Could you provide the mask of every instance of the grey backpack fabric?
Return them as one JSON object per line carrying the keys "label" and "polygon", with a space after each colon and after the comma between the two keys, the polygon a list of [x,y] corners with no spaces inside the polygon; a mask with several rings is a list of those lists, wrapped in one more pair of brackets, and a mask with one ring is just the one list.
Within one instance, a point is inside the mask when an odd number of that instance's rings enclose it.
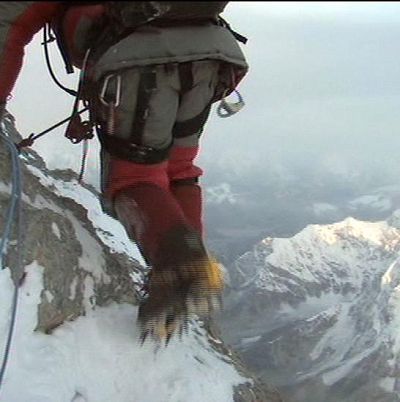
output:
{"label": "grey backpack fabric", "polygon": [[248,67],[244,54],[230,31],[224,27],[209,23],[203,26],[190,26],[152,27],[145,25],[139,28],[106,50],[97,61],[93,68],[92,75],[97,80],[108,73],[116,73],[122,69],[164,64],[190,62],[200,60],[218,60],[232,65],[243,71],[247,71]]}

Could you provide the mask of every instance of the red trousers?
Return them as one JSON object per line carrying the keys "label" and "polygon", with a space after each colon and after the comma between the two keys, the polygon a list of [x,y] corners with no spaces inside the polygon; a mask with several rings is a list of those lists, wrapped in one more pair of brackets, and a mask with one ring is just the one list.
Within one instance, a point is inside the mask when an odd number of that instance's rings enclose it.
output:
{"label": "red trousers", "polygon": [[117,159],[111,159],[108,177],[109,181],[106,186],[106,196],[111,199],[115,199],[121,193],[132,199],[131,211],[125,211],[124,216],[119,218],[126,227],[134,225],[132,229],[135,233],[133,237],[137,240],[142,251],[147,259],[151,260],[151,256],[156,254],[157,249],[165,234],[176,225],[183,224],[190,226],[202,235],[203,230],[202,223],[202,195],[200,186],[194,181],[186,179],[197,179],[203,171],[192,163],[198,152],[198,147],[178,148],[172,148],[171,156],[167,161],[157,164],[139,164]]}

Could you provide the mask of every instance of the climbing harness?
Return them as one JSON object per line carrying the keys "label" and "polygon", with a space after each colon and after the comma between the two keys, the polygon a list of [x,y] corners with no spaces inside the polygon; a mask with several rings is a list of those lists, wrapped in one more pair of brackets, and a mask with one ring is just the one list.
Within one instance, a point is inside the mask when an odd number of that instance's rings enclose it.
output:
{"label": "climbing harness", "polygon": [[11,346],[16,323],[18,303],[19,289],[24,279],[25,275],[22,262],[22,222],[21,215],[22,207],[21,203],[22,199],[22,190],[21,169],[18,155],[19,153],[17,146],[5,135],[0,125],[0,137],[9,149],[11,155],[12,165],[12,178],[11,201],[7,212],[5,228],[1,238],[0,247],[0,269],[3,270],[4,268],[3,258],[6,253],[11,234],[12,222],[17,220],[17,242],[16,246],[17,258],[16,266],[13,271],[14,275],[14,290],[11,308],[11,317],[5,346],[0,369],[0,391],[1,393],[4,378],[10,355]]}

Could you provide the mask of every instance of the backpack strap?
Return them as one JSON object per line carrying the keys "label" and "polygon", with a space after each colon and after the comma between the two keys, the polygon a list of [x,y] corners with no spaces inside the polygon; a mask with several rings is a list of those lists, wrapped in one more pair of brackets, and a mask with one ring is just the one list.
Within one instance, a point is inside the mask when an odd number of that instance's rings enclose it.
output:
{"label": "backpack strap", "polygon": [[63,2],[62,7],[57,19],[53,20],[51,24],[49,24],[49,34],[53,32],[55,39],[60,53],[62,57],[67,74],[71,74],[75,72],[69,55],[64,33],[63,24],[64,17],[67,11],[69,6],[68,6],[67,2]]}
{"label": "backpack strap", "polygon": [[182,138],[187,137],[200,132],[208,118],[211,109],[212,103],[211,101],[199,114],[191,119],[184,121],[180,122],[176,122],[173,127],[172,132],[174,138]]}
{"label": "backpack strap", "polygon": [[136,110],[132,125],[130,138],[126,139],[117,137],[116,135],[111,135],[106,126],[107,122],[100,123],[96,128],[100,142],[104,149],[112,155],[121,159],[131,161],[136,163],[151,164],[162,162],[167,158],[173,142],[163,149],[157,149],[143,145],[143,135],[145,124],[147,118],[150,100],[157,83],[154,67],[149,66],[142,69],[139,80]]}
{"label": "backpack strap", "polygon": [[192,89],[194,80],[193,77],[193,63],[191,62],[182,62],[184,63],[179,63],[178,67],[178,71],[181,91],[180,90],[181,95],[186,93],[187,92],[191,89]]}
{"label": "backpack strap", "polygon": [[[196,116],[188,120],[180,122],[175,122],[175,123],[172,129],[172,134],[174,138],[183,138],[194,134],[200,132],[208,117],[213,102],[213,98],[200,113]],[[180,82],[180,95],[182,96],[193,88],[193,84],[194,80],[193,75],[193,62],[185,62],[178,65],[178,71]]]}
{"label": "backpack strap", "polygon": [[248,40],[249,39],[240,34],[231,28],[230,24],[224,19],[221,17],[219,17],[218,20],[218,25],[220,25],[228,29],[232,34],[235,38],[235,39],[244,44],[246,44]]}
{"label": "backpack strap", "polygon": [[135,114],[131,131],[131,142],[137,145],[142,145],[142,141],[145,123],[147,118],[150,101],[153,91],[157,88],[156,74],[153,67],[149,66],[143,69],[140,75],[139,82],[136,111]]}
{"label": "backpack strap", "polygon": [[54,34],[59,51],[62,57],[67,74],[71,74],[74,73],[74,69],[71,57],[70,57],[67,44],[65,37],[64,28],[63,24],[65,15],[70,8],[76,6],[94,5],[106,3],[107,2],[95,1],[62,1],[61,4],[61,9],[58,17],[49,24],[51,30]]}

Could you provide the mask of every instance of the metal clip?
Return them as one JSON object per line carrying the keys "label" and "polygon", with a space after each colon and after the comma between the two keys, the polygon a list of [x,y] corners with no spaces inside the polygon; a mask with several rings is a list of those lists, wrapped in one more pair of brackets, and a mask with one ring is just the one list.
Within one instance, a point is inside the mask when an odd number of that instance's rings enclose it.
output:
{"label": "metal clip", "polygon": [[[118,107],[120,105],[121,95],[121,77],[120,75],[110,74],[105,78],[100,95],[100,100],[103,105],[108,107],[112,103],[114,107]],[[105,99],[106,91],[107,91],[110,80],[115,77],[116,77],[117,81],[117,85],[115,98],[114,101],[108,102]]]}
{"label": "metal clip", "polygon": [[245,104],[241,95],[237,90],[234,90],[238,98],[237,102],[228,102],[225,100],[225,96],[226,92],[225,93],[219,104],[217,109],[217,113],[219,117],[229,117],[235,114],[241,110],[244,106]]}

